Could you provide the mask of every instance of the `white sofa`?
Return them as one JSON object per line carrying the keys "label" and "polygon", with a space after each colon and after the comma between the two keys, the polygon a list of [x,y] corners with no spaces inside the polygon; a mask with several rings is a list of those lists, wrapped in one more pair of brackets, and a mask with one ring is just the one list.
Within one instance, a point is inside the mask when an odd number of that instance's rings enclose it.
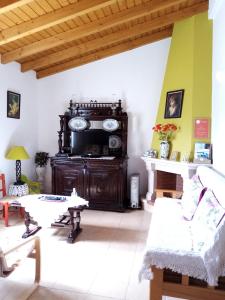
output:
{"label": "white sofa", "polygon": [[[189,191],[189,190],[184,191],[183,199],[179,200],[170,198],[161,198],[157,199],[154,206],[152,219],[143,259],[143,264],[140,273],[140,278],[147,277],[150,281],[150,300],[161,300],[163,295],[172,296],[179,298],[192,299],[208,299],[219,300],[225,299],[225,278],[221,277],[225,274],[225,183],[225,177],[210,168],[202,166],[197,169],[197,176],[200,180],[202,187],[198,189]],[[185,219],[185,207],[184,203],[192,203],[193,197],[201,193],[202,198],[193,212],[193,218]],[[186,202],[188,194],[190,202]],[[210,197],[213,197],[212,203]]]}

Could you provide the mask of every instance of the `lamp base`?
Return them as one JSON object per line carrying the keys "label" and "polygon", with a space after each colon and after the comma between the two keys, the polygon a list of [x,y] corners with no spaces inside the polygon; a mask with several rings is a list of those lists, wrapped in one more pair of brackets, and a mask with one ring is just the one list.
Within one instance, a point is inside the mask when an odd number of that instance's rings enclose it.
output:
{"label": "lamp base", "polygon": [[26,183],[24,184],[17,185],[13,184],[10,184],[9,188],[9,192],[7,193],[11,196],[23,196],[29,194],[29,189],[27,184]]}

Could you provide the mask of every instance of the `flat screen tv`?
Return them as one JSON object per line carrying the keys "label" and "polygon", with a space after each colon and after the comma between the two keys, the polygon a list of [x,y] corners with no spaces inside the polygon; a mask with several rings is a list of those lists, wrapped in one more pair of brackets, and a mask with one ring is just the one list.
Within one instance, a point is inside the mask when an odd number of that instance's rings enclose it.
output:
{"label": "flat screen tv", "polygon": [[110,133],[105,131],[101,129],[88,129],[90,130],[76,131],[72,131],[71,134],[71,154],[73,155],[77,155],[95,157],[105,156],[109,155],[109,149],[108,145],[109,141],[109,137]]}

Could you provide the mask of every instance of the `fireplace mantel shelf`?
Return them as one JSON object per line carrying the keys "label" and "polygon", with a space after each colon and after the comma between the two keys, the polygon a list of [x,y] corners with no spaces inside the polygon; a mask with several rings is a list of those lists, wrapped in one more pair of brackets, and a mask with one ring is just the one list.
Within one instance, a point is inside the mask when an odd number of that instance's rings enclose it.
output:
{"label": "fireplace mantel shelf", "polygon": [[[146,167],[148,171],[148,192],[146,196],[147,201],[154,201],[155,197],[156,179],[155,171],[162,171],[181,175],[183,179],[183,185],[185,189],[185,184],[187,183],[187,179],[191,178],[195,173],[198,166],[207,164],[199,163],[181,162],[180,162],[163,159],[159,159],[148,157],[142,157],[146,164]],[[213,165],[208,164],[207,165],[207,166],[211,167]]]}

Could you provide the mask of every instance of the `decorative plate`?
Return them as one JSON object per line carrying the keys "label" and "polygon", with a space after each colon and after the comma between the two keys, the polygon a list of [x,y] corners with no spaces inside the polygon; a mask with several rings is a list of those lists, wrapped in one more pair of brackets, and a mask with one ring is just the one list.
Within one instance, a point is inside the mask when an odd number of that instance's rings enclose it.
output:
{"label": "decorative plate", "polygon": [[110,137],[109,135],[109,148],[111,148],[115,149],[120,148],[122,143],[121,142],[121,138],[119,136],[115,135],[111,135]]}
{"label": "decorative plate", "polygon": [[87,128],[89,123],[88,121],[81,117],[76,117],[72,118],[68,123],[68,127],[69,126],[71,130],[75,130],[79,131],[83,130]]}
{"label": "decorative plate", "polygon": [[104,120],[102,125],[104,130],[112,132],[110,131],[114,131],[118,129],[119,127],[119,122],[117,120],[113,119],[106,119]]}

